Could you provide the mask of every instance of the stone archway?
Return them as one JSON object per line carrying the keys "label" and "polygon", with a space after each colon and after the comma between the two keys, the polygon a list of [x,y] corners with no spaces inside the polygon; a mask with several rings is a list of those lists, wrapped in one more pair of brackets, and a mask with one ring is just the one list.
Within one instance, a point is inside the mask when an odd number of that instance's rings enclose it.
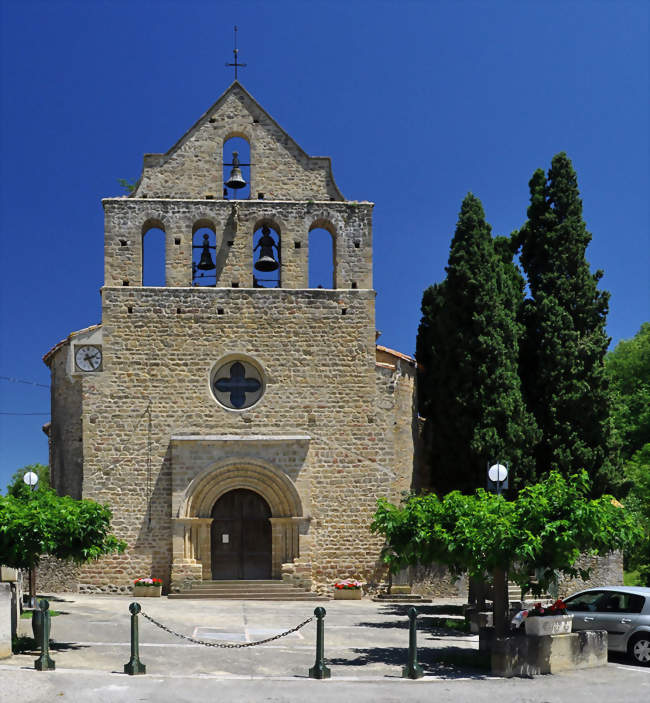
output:
{"label": "stone archway", "polygon": [[293,481],[284,473],[258,460],[238,460],[207,469],[195,477],[185,490],[174,518],[172,578],[172,584],[192,580],[208,580],[212,578],[212,512],[219,499],[230,492],[238,490],[250,491],[259,495],[268,505],[271,515],[268,519],[271,526],[271,578],[281,578],[282,564],[294,561],[299,555],[299,539],[300,527],[305,522],[301,501]]}

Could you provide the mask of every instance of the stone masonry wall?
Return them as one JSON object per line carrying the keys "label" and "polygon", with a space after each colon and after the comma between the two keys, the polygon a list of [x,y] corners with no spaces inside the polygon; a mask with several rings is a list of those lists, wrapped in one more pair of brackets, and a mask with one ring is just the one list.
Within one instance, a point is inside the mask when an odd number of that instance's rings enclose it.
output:
{"label": "stone masonry wall", "polygon": [[614,586],[623,584],[623,555],[619,551],[602,557],[587,555],[582,555],[575,564],[576,568],[591,569],[590,577],[586,582],[579,578],[572,579],[568,577],[561,577],[558,582],[558,597],[565,597],[577,591],[598,586]]}
{"label": "stone masonry wall", "polygon": [[[68,592],[80,592],[79,581],[81,567],[71,562],[62,560],[47,555],[42,557],[36,570],[36,588],[38,594],[42,594]],[[24,582],[28,583],[27,575]]]}
{"label": "stone masonry wall", "polygon": [[142,286],[142,237],[151,226],[165,230],[166,240],[166,286],[191,286],[193,234],[198,227],[211,227],[216,234],[217,285],[223,287],[237,286],[246,288],[253,286],[253,233],[264,224],[274,227],[280,235],[281,284],[283,288],[299,289],[308,288],[309,231],[317,226],[331,231],[335,244],[335,288],[372,289],[372,203],[276,202],[260,201],[241,203],[223,201],[104,199],[105,221],[105,284],[109,286]]}
{"label": "stone masonry wall", "polygon": [[[81,583],[118,589],[137,577],[150,575],[169,580],[171,556],[171,463],[170,438],[174,435],[266,435],[299,433],[311,436],[309,450],[297,481],[305,516],[309,518],[309,554],[300,554],[300,561],[311,565],[313,582],[325,584],[338,577],[354,574],[376,580],[377,558],[382,541],[367,530],[379,495],[395,500],[410,478],[388,470],[378,461],[387,440],[377,423],[370,421],[375,407],[374,291],[310,291],[195,288],[103,288],[103,373],[84,376],[84,496],[110,504],[114,512],[113,531],[130,544],[126,555],[108,557],[82,568]],[[254,407],[243,411],[227,411],[214,401],[209,388],[210,371],[220,359],[229,354],[251,355],[265,371],[266,393]],[[147,421],[142,417],[150,398],[152,406],[151,471],[148,476]],[[151,520],[146,506],[151,494]]]}
{"label": "stone masonry wall", "polygon": [[61,495],[68,495],[76,499],[81,498],[82,494],[83,455],[82,436],[82,392],[81,381],[68,375],[66,369],[69,344],[65,344],[54,357],[51,363],[52,384],[51,400],[50,455],[50,478],[52,487]]}
{"label": "stone masonry wall", "polygon": [[394,364],[377,364],[376,369],[377,396],[375,412],[375,419],[385,439],[377,461],[394,471],[396,478],[396,488],[400,494],[410,491],[415,459],[415,451],[413,429],[413,415],[415,368],[400,360],[395,360]]}
{"label": "stone masonry wall", "polygon": [[332,176],[330,159],[326,157],[309,157],[288,135],[256,102],[238,83],[234,83],[180,140],[165,154],[146,154],[142,176],[134,195],[139,198],[223,198],[223,143],[233,136],[246,138],[250,146],[250,192],[255,198],[261,192],[266,200],[343,200]]}

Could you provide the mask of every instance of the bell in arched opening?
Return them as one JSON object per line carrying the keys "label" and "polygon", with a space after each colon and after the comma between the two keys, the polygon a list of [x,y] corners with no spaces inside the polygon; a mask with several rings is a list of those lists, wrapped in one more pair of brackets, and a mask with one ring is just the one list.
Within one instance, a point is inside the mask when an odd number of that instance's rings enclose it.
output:
{"label": "bell in arched opening", "polygon": [[233,151],[232,162],[232,167],[229,178],[225,185],[229,188],[234,189],[240,189],[246,187],[246,182],[243,177],[240,167],[240,164],[237,151]]}
{"label": "bell in arched opening", "polygon": [[277,244],[271,235],[269,227],[265,225],[262,228],[262,234],[254,250],[260,249],[260,255],[254,266],[256,270],[264,272],[271,272],[276,270],[280,267],[278,261],[275,257],[273,249],[278,250]]}
{"label": "bell in arched opening", "polygon": [[210,252],[210,248],[214,248],[209,246],[209,236],[207,233],[203,235],[203,242],[201,246],[202,250],[199,262],[196,269],[208,271],[217,269]]}

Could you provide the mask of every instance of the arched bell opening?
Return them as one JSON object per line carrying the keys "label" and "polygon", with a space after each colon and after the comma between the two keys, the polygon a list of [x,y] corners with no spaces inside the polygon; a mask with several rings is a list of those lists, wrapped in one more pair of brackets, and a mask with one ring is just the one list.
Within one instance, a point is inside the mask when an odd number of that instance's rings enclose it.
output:
{"label": "arched bell opening", "polygon": [[142,226],[142,265],[141,274],[142,286],[155,286],[162,287],[166,285],[166,274],[165,270],[166,254],[166,236],[163,224],[157,220],[149,220]]}
{"label": "arched bell opening", "polygon": [[313,225],[309,232],[308,255],[308,288],[336,289],[336,257],[335,236],[330,228],[326,228],[321,225]]}
{"label": "arched bell opening", "polygon": [[199,222],[193,227],[192,262],[192,286],[216,286],[218,274],[217,265],[217,239],[215,231],[213,227],[204,223]]}
{"label": "arched bell opening", "polygon": [[253,288],[281,288],[281,241],[279,229],[274,223],[264,222],[255,230],[253,237]]}
{"label": "arched bell opening", "polygon": [[233,136],[223,142],[223,182],[224,186],[223,197],[228,200],[236,200],[249,199],[251,191],[250,176],[250,144],[244,136]]}
{"label": "arched bell opening", "polygon": [[272,575],[272,539],[271,510],[267,501],[260,494],[248,489],[235,489],[224,494],[216,502],[212,510],[211,539],[211,567],[213,580],[253,580],[270,579]]}

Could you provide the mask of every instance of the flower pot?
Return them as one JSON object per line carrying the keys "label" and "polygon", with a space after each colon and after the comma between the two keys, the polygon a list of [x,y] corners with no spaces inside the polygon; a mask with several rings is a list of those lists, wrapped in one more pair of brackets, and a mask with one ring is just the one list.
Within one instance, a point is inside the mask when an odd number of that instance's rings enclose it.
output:
{"label": "flower pot", "polygon": [[133,587],[133,595],[135,598],[152,597],[160,597],[162,593],[162,586],[137,586],[137,585]]}
{"label": "flower pot", "polygon": [[567,615],[545,616],[539,616],[527,617],[525,621],[525,627],[526,635],[533,636],[544,636],[571,633],[573,615]]}
{"label": "flower pot", "polygon": [[350,588],[338,589],[334,588],[334,600],[361,600],[363,593],[361,588]]}

